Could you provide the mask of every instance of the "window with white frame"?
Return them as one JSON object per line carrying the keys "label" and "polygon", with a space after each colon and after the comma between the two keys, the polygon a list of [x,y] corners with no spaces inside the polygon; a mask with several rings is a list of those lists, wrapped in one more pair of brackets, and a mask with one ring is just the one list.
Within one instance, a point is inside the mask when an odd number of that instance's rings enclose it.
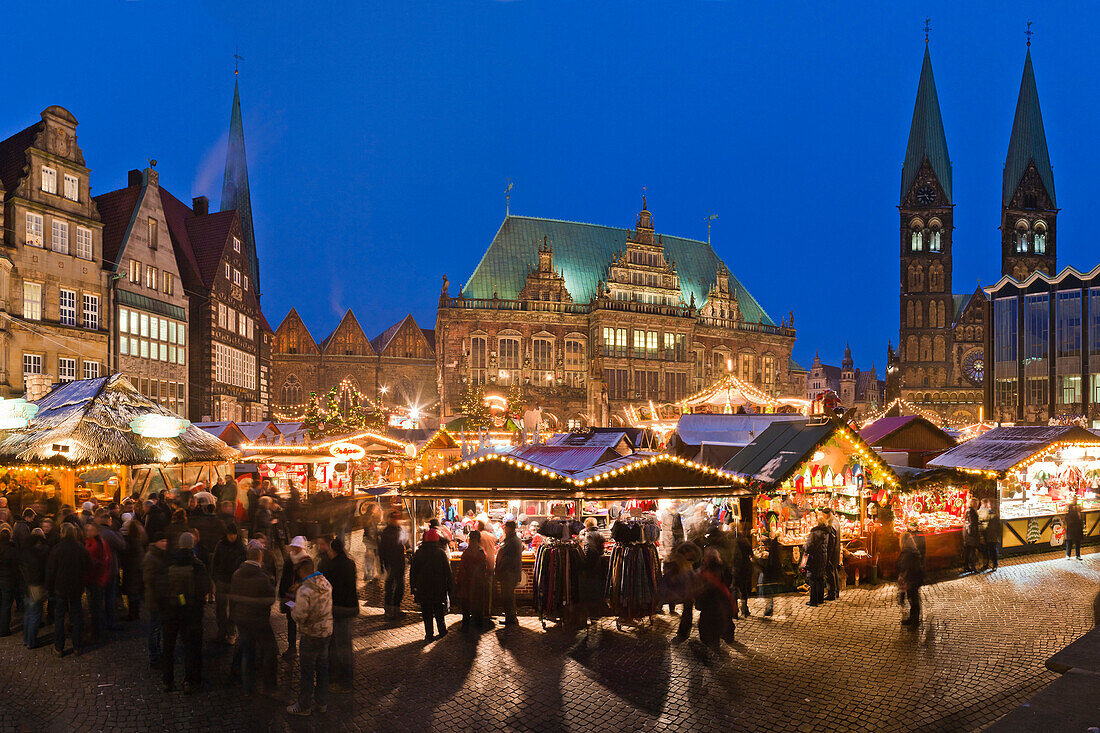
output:
{"label": "window with white frame", "polygon": [[256,356],[214,341],[215,359],[215,380],[222,383],[249,389],[256,389]]}
{"label": "window with white frame", "polygon": [[31,320],[42,320],[42,286],[40,283],[24,282],[23,287],[23,318]]}
{"label": "window with white frame", "polygon": [[79,201],[79,180],[77,177],[70,174],[64,174],[64,197],[72,201]]}
{"label": "window with white frame", "polygon": [[100,363],[95,361],[89,361],[85,360],[83,363],[83,379],[97,379],[100,375]]}
{"label": "window with white frame", "polygon": [[[43,374],[43,356],[40,354],[23,353],[23,372],[24,376],[28,375]],[[24,379],[24,387],[26,387],[26,382]]]}
{"label": "window with white frame", "polygon": [[130,311],[126,308],[120,308],[118,321],[119,325],[119,333],[125,334],[129,332],[129,317]]}
{"label": "window with white frame", "polygon": [[47,193],[53,194],[57,194],[57,173],[55,169],[47,166],[41,166],[41,190]]}
{"label": "window with white frame", "polygon": [[86,329],[95,330],[99,330],[99,295],[87,294],[83,294],[83,324]]}
{"label": "window with white frame", "polygon": [[28,212],[26,215],[26,244],[33,246],[42,247],[44,231],[43,217],[39,214]]}
{"label": "window with white frame", "polygon": [[225,263],[225,276],[227,280],[231,278],[231,267],[229,263]]}
{"label": "window with white frame", "polygon": [[247,333],[245,334],[247,338],[252,339],[254,335],[254,321],[250,316],[247,320]]}
{"label": "window with white frame", "polygon": [[498,378],[502,384],[512,384],[517,383],[520,375],[520,338],[503,337],[498,340],[499,366]]}
{"label": "window with white frame", "polygon": [[233,267],[232,272],[233,277],[232,280],[234,285],[241,285],[241,271]]}
{"label": "window with white frame", "polygon": [[172,295],[174,291],[174,275],[169,272],[164,272],[162,275],[163,292],[167,295]]}
{"label": "window with white frame", "polygon": [[241,252],[241,241],[238,237],[233,237],[233,248],[234,252]]}
{"label": "window with white frame", "polygon": [[227,309],[225,305],[221,303],[218,303],[218,315],[217,319],[218,323],[218,327],[222,328],[226,328],[227,320]]}
{"label": "window with white frame", "polygon": [[248,329],[246,323],[249,319],[244,313],[239,315],[238,324],[238,333],[242,336],[246,336]]}
{"label": "window with white frame", "polygon": [[485,384],[486,380],[487,354],[487,343],[486,336],[471,336],[470,358],[471,380],[473,384],[478,385]]}
{"label": "window with white frame", "polygon": [[248,290],[249,284],[249,279],[247,275],[243,275],[242,278],[242,288],[246,291]]}
{"label": "window with white frame", "polygon": [[92,230],[86,227],[76,226],[76,256],[80,258],[90,260],[93,258],[92,240]]}
{"label": "window with white frame", "polygon": [[543,338],[535,338],[532,343],[532,352],[534,373],[533,378],[538,385],[553,385],[553,341]]}
{"label": "window with white frame", "polygon": [[59,357],[58,362],[58,375],[59,381],[63,383],[76,380],[77,362],[75,358]]}
{"label": "window with white frame", "polygon": [[158,269],[151,265],[147,265],[145,275],[146,279],[145,283],[146,287],[151,289],[156,290],[158,286]]}
{"label": "window with white frame", "polygon": [[[76,326],[77,319],[76,300],[76,291],[61,288],[59,294],[59,322],[63,325],[72,326]],[[74,376],[75,374],[75,365],[74,367]]]}
{"label": "window with white frame", "polygon": [[579,387],[584,385],[585,359],[585,343],[578,339],[567,339],[565,343],[565,359],[566,383],[572,386]]}
{"label": "window with white frame", "polygon": [[68,254],[69,248],[69,231],[67,222],[54,219],[52,223],[52,247],[53,251],[64,254]]}
{"label": "window with white frame", "polygon": [[130,283],[140,283],[142,278],[143,267],[141,262],[136,260],[130,259],[129,277]]}

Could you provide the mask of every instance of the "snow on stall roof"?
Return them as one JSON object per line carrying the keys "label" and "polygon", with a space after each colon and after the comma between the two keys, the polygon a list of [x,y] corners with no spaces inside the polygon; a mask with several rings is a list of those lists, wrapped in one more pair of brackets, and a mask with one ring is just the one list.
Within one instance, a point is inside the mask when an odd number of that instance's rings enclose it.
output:
{"label": "snow on stall roof", "polygon": [[1076,442],[1100,445],[1100,438],[1083,428],[1076,426],[1054,426],[1026,426],[998,427],[963,443],[929,461],[928,465],[932,467],[955,468],[996,471],[1007,470],[1030,457],[1042,452],[1056,442]]}

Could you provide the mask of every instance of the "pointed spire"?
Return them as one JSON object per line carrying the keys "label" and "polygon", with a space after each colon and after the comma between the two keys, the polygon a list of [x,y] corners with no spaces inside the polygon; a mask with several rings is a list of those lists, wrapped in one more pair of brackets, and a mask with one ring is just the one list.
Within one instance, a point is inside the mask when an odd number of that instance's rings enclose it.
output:
{"label": "pointed spire", "polygon": [[911,187],[923,162],[927,158],[949,202],[952,202],[952,171],[937,93],[931,65],[929,49],[926,43],[923,63],[903,167],[901,185],[901,198],[903,199]]}
{"label": "pointed spire", "polygon": [[846,344],[846,346],[842,363],[842,369],[850,372],[853,368],[853,364],[854,364],[850,348],[850,344]]}
{"label": "pointed spire", "polygon": [[248,249],[252,282],[258,295],[260,291],[259,268],[254,236],[242,118],[239,91],[239,83],[235,80],[233,101],[220,207],[222,211],[235,209],[238,213],[244,241]]}
{"label": "pointed spire", "polygon": [[1056,207],[1053,175],[1041,113],[1030,51],[1028,47],[1026,54],[1020,89],[1004,171],[1003,184],[1003,205],[1008,206],[1029,164],[1033,162],[1050,198],[1052,206]]}

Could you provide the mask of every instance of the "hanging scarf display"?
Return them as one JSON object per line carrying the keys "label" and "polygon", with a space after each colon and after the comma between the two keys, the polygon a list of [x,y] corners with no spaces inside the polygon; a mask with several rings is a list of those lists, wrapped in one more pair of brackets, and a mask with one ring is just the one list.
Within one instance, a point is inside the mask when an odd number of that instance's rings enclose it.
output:
{"label": "hanging scarf display", "polygon": [[578,601],[578,588],[579,574],[584,563],[584,557],[579,543],[573,540],[563,540],[551,539],[542,543],[536,551],[534,570],[534,605],[540,618],[549,618],[560,619]]}
{"label": "hanging scarf display", "polygon": [[659,573],[659,560],[656,546],[654,542],[658,530],[654,522],[616,522],[612,529],[612,536],[616,543],[611,555],[605,592],[612,614],[629,623],[657,613],[657,581]]}

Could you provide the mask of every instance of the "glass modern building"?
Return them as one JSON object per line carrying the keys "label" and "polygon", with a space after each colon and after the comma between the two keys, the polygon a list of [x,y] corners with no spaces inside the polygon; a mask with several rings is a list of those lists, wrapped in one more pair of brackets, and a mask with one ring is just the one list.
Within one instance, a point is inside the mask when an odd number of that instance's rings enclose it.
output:
{"label": "glass modern building", "polygon": [[1100,418],[1100,265],[1086,274],[1069,267],[1053,277],[1037,271],[1021,283],[1007,276],[985,291],[991,305],[987,310],[987,353],[990,357],[985,376],[985,415],[987,420],[1031,424],[1048,422],[1052,417],[1059,419],[1086,417],[1091,422]]}

